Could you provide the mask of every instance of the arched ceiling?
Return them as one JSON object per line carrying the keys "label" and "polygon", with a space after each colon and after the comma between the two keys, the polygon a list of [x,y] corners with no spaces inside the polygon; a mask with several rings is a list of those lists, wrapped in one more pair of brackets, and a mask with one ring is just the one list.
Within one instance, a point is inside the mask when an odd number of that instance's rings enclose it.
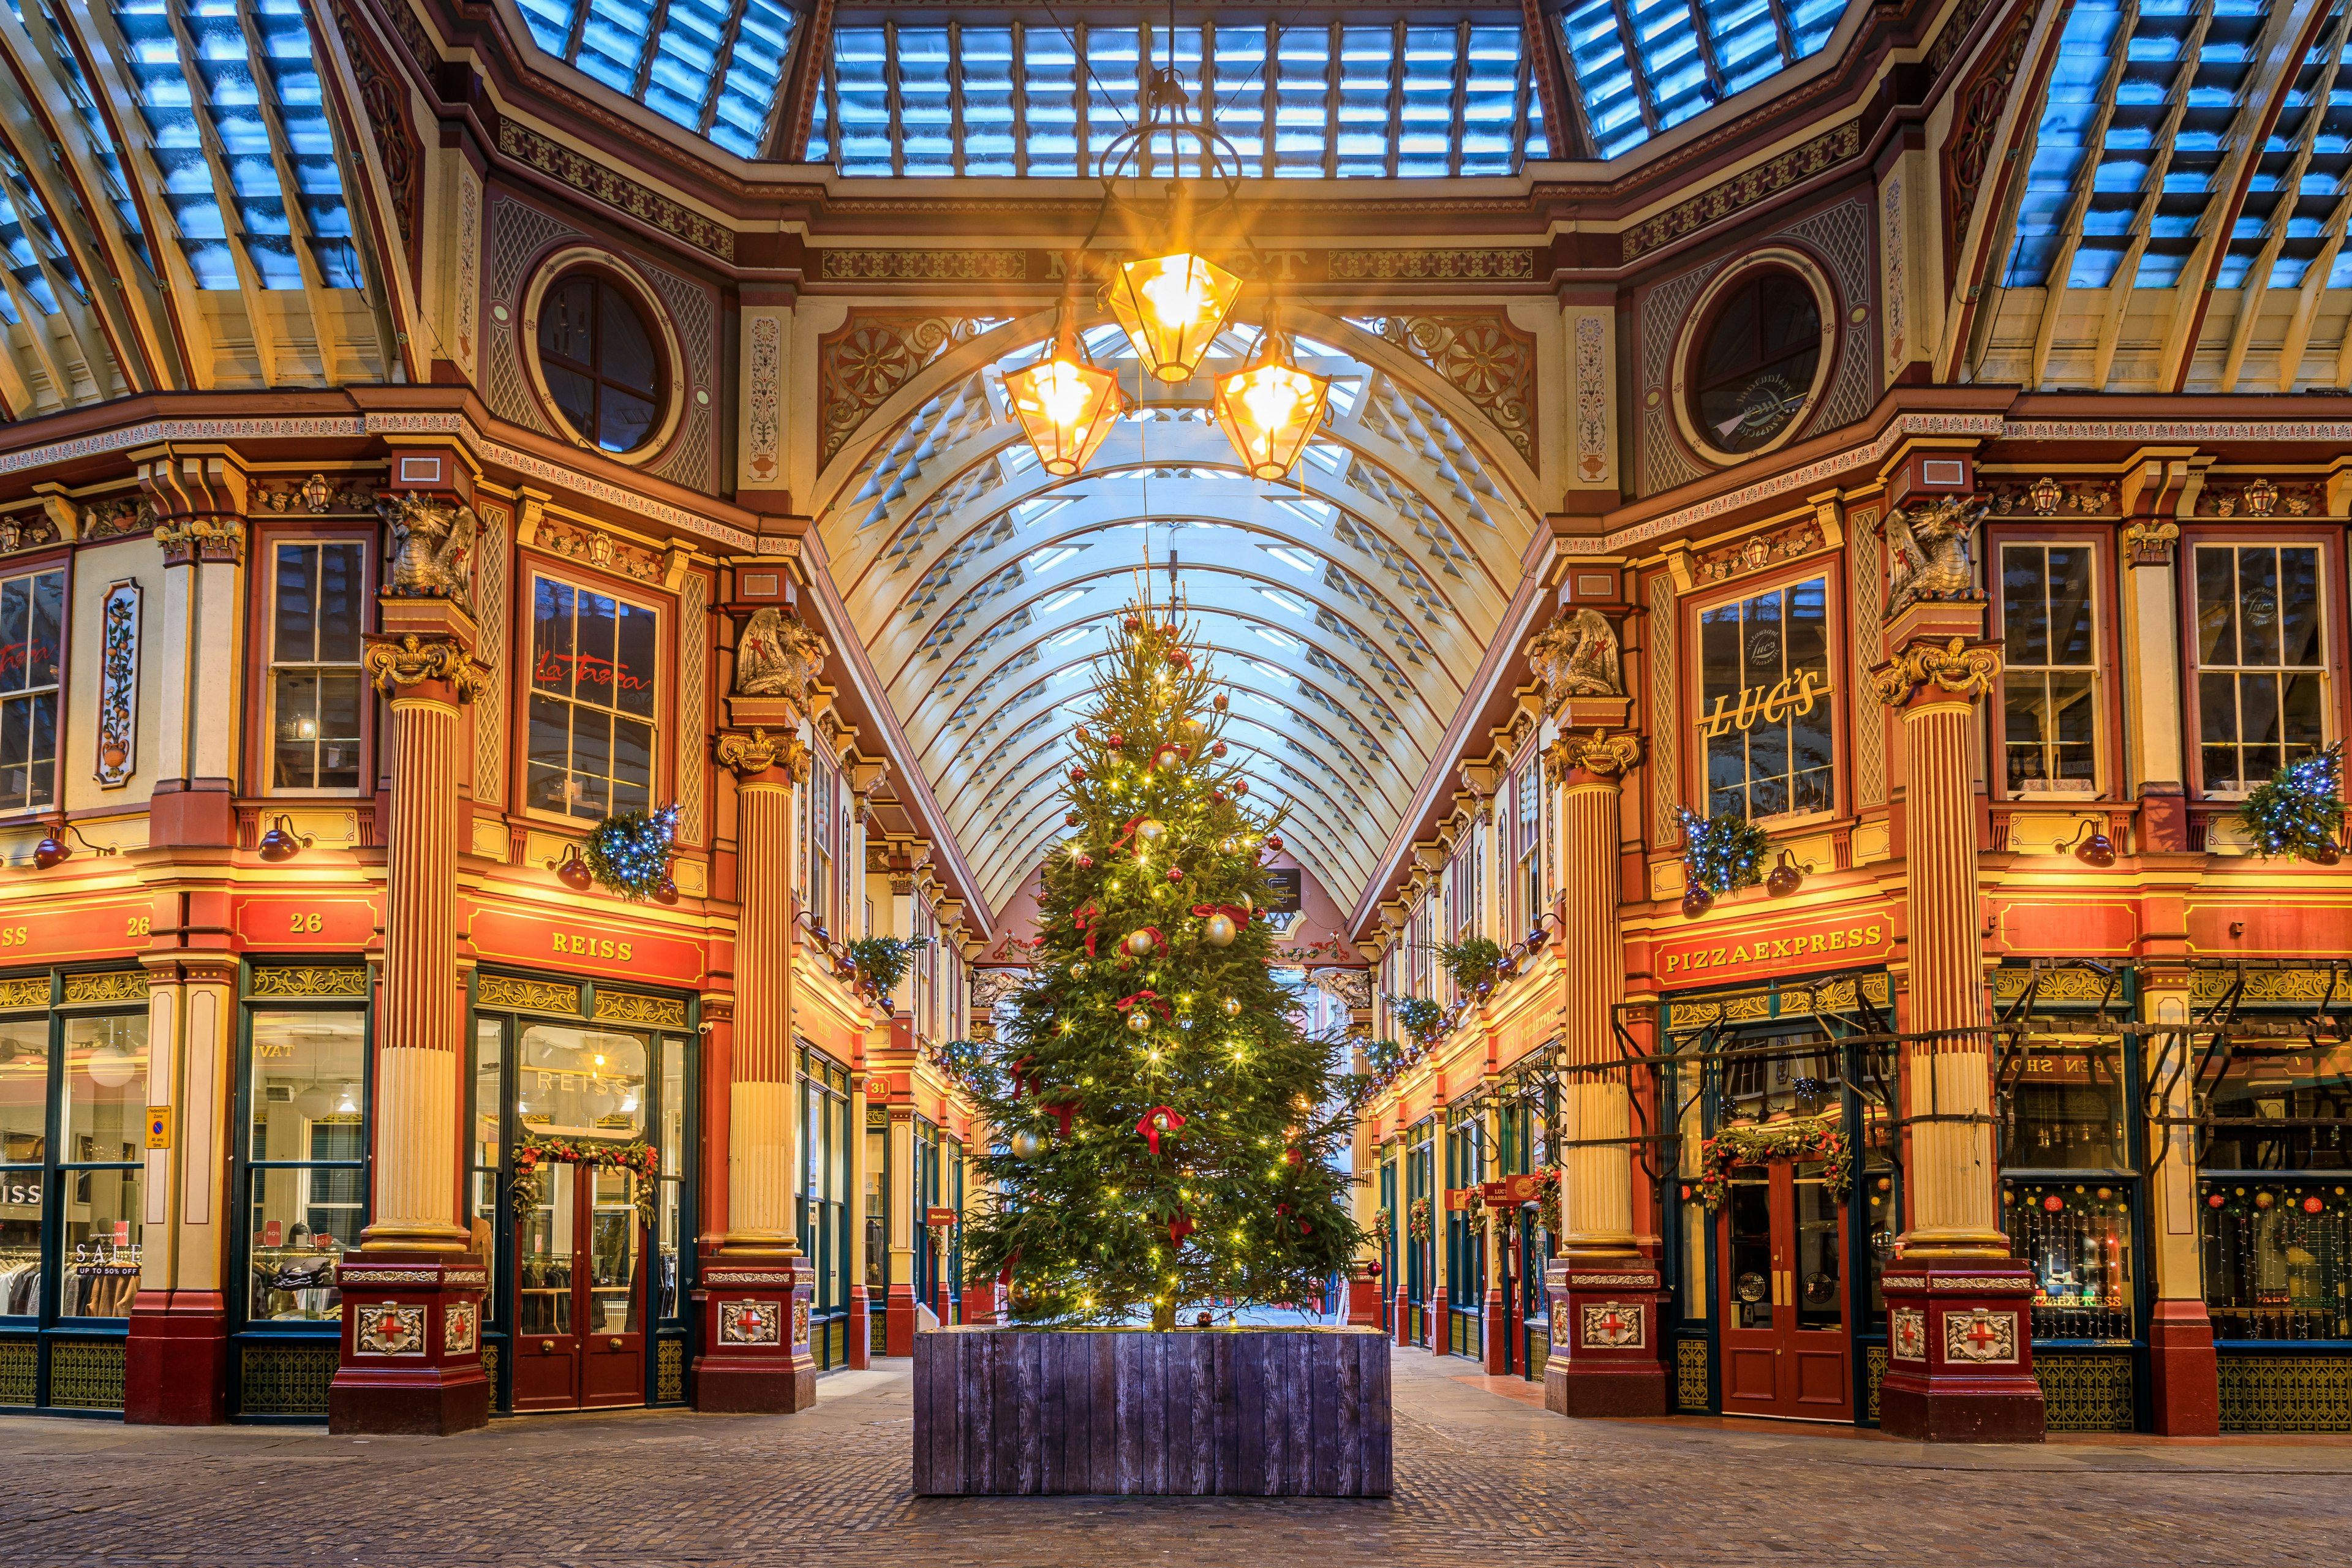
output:
{"label": "arched ceiling", "polygon": [[[988,905],[1000,909],[1063,830],[1059,784],[1088,665],[1149,565],[1154,595],[1166,597],[1170,573],[1234,702],[1229,741],[1259,800],[1287,805],[1286,842],[1343,907],[1359,895],[1421,780],[1511,600],[1536,520],[1514,491],[1526,476],[1517,454],[1490,452],[1448,409],[1451,389],[1427,384],[1367,333],[1319,318],[1297,345],[1300,365],[1334,379],[1329,418],[1287,481],[1249,479],[1207,413],[1211,375],[1237,364],[1255,329],[1228,331],[1192,384],[1150,389],[1150,401],[1120,421],[1082,474],[1057,480],[1037,464],[1006,401],[1002,377],[1040,353],[1038,321],[1006,325],[935,367],[929,385],[911,389],[861,457],[844,457],[821,525],[833,579]],[[1115,326],[1088,330],[1089,350],[1135,389],[1133,349]]]}

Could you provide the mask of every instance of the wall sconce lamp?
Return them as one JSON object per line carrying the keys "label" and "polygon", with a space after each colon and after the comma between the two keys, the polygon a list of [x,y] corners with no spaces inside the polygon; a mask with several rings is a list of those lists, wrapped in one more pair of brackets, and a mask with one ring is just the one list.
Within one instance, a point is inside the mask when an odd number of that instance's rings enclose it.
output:
{"label": "wall sconce lamp", "polygon": [[114,856],[119,853],[117,847],[97,845],[89,840],[76,826],[61,818],[54,828],[40,840],[34,849],[33,859],[36,869],[47,870],[71,857],[73,847],[58,835],[69,835],[84,847],[101,857]]}
{"label": "wall sconce lamp", "polygon": [[287,861],[315,843],[315,836],[298,833],[294,829],[288,816],[280,815],[260,839],[257,852],[262,860],[274,863]]}
{"label": "wall sconce lamp", "polygon": [[2073,838],[2053,843],[2053,853],[2072,849],[2077,859],[2087,866],[2101,869],[2111,868],[2117,858],[2117,851],[2114,843],[2095,820],[2085,819]]}
{"label": "wall sconce lamp", "polygon": [[1816,869],[1812,863],[1797,863],[1789,850],[1784,847],[1780,852],[1779,861],[1766,878],[1766,889],[1769,897],[1782,898],[1797,891],[1805,878]]}
{"label": "wall sconce lamp", "polygon": [[559,861],[549,861],[544,863],[546,868],[553,870],[566,887],[575,891],[586,891],[593,884],[593,874],[582,856],[579,845],[575,842],[567,844],[563,858]]}

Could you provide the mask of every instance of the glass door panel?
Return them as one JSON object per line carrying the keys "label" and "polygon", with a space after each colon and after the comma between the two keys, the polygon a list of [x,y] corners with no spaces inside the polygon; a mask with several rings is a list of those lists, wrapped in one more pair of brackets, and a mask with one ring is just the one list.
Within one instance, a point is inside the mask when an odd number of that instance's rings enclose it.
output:
{"label": "glass door panel", "polygon": [[642,1404],[644,1400],[644,1346],[641,1317],[645,1279],[641,1249],[642,1229],[634,1203],[636,1176],[627,1172],[597,1167],[581,1172],[587,1202],[584,1270],[585,1352],[581,1405],[586,1407]]}
{"label": "glass door panel", "polygon": [[1851,1419],[1849,1335],[1846,1331],[1847,1285],[1843,1267],[1843,1206],[1831,1199],[1824,1186],[1823,1166],[1817,1163],[1781,1166],[1777,1173],[1788,1187],[1792,1235],[1791,1263],[1782,1294],[1794,1306],[1788,1346],[1786,1395],[1790,1414],[1822,1419]]}
{"label": "glass door panel", "polygon": [[1853,1412],[1842,1206],[1824,1189],[1822,1165],[1783,1163],[1735,1172],[1721,1217],[1723,1258],[1722,1342],[1724,1364],[1723,1413],[1810,1419],[1851,1419]]}
{"label": "glass door panel", "polygon": [[576,1408],[580,1403],[578,1313],[578,1183],[575,1166],[551,1163],[539,1167],[541,1195],[537,1207],[516,1221],[517,1301],[513,1397],[517,1410]]}
{"label": "glass door panel", "polygon": [[1779,1276],[1781,1266],[1774,1224],[1773,1183],[1769,1168],[1743,1168],[1733,1175],[1723,1207],[1722,1407],[1725,1414],[1777,1414],[1780,1360],[1784,1359],[1780,1339]]}

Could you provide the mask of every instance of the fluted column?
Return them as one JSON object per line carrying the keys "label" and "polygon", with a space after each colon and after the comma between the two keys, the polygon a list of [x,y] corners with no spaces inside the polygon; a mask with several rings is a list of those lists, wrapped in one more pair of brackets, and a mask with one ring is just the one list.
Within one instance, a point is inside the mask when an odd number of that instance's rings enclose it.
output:
{"label": "fluted column", "polygon": [[1975,604],[1913,605],[1911,623],[1926,622],[1936,635],[1907,634],[1904,621],[1890,634],[1891,661],[1872,675],[1876,696],[1901,712],[1906,764],[1906,820],[1908,980],[1903,1176],[1908,1224],[1881,1279],[1889,1311],[1889,1363],[1880,1389],[1882,1429],[1910,1440],[2040,1441],[2043,1426],[2042,1396],[2032,1371],[2032,1271],[2011,1253],[1999,1222],[1973,791],[1979,700],[1990,689],[2000,665],[1995,647],[1951,633],[1982,612]]}
{"label": "fluted column", "polygon": [[1654,1262],[1640,1251],[1633,1230],[1630,1082],[1622,1076],[1580,1069],[1615,1058],[1614,1010],[1623,994],[1624,956],[1618,912],[1622,779],[1641,756],[1638,736],[1595,731],[1557,741],[1544,754],[1559,825],[1560,949],[1563,976],[1561,1252],[1548,1267],[1551,1354],[1546,1372],[1546,1407],[1570,1415],[1660,1415],[1667,1413],[1667,1384],[1659,1355],[1658,1311],[1662,1283]]}
{"label": "fluted column", "polygon": [[793,1112],[795,1061],[792,1030],[795,858],[793,789],[809,766],[806,751],[796,739],[772,740],[762,731],[721,737],[719,758],[739,773],[739,923],[736,953],[737,1008],[730,1097],[729,1223],[720,1251],[727,1256],[801,1257],[793,1201],[799,1122]]}

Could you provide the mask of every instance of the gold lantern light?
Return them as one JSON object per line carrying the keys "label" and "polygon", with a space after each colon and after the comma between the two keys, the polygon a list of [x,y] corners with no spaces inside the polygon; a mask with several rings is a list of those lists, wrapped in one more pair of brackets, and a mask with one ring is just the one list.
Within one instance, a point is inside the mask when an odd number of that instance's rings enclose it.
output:
{"label": "gold lantern light", "polygon": [[1270,320],[1249,363],[1241,370],[1217,379],[1213,415],[1253,479],[1277,480],[1286,477],[1323,417],[1331,380],[1297,368],[1287,339]]}
{"label": "gold lantern light", "polygon": [[1107,289],[1108,306],[1133,343],[1148,374],[1164,383],[1188,381],[1231,315],[1243,286],[1240,278],[1216,264],[1189,251],[1123,263]]}
{"label": "gold lantern light", "polygon": [[1066,301],[1051,353],[1003,378],[1006,391],[1028,439],[1047,473],[1060,478],[1078,473],[1130,405],[1114,373],[1093,363],[1075,329],[1074,313]]}

